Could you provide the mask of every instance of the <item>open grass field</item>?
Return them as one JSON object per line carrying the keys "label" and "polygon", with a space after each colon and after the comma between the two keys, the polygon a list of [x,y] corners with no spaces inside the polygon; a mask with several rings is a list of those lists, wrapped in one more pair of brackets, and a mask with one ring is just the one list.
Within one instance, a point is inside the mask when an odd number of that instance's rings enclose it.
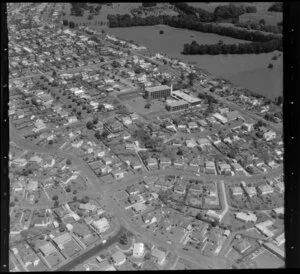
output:
{"label": "open grass field", "polygon": [[147,115],[153,113],[151,112],[163,111],[164,113],[165,107],[165,106],[163,102],[157,100],[153,100],[150,102],[150,106],[149,108],[145,108],[146,104],[149,103],[145,99],[141,97],[138,97],[136,98],[131,99],[124,101],[130,106],[131,110],[132,110],[137,113],[143,115]]}
{"label": "open grass field", "polygon": [[255,257],[254,261],[256,262],[257,266],[257,268],[264,268],[262,269],[269,268],[278,268],[283,266],[284,264],[283,260],[282,260],[267,250],[265,250],[262,254],[256,257]]}
{"label": "open grass field", "polygon": [[66,200],[67,196],[65,191],[59,184],[57,185],[50,185],[46,187],[45,186],[45,190],[50,198],[51,200],[54,196],[58,196],[58,201],[60,201],[61,202]]}

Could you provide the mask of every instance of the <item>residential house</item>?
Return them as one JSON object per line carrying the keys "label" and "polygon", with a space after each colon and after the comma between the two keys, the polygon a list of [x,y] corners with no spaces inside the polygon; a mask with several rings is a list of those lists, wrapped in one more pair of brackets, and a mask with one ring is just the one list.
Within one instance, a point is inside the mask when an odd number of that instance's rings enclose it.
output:
{"label": "residential house", "polygon": [[126,262],[126,256],[120,251],[118,251],[112,255],[112,258],[114,262],[115,266],[120,266]]}
{"label": "residential house", "polygon": [[208,174],[216,174],[215,163],[212,161],[206,161],[205,164],[205,172]]}
{"label": "residential house", "polygon": [[163,168],[171,166],[171,160],[169,158],[163,157],[160,159],[160,168],[163,169]]}
{"label": "residential house", "polygon": [[227,118],[223,116],[218,113],[214,113],[212,117],[213,117],[217,120],[223,124],[225,124],[229,121],[228,120]]}
{"label": "residential house", "polygon": [[69,243],[72,239],[72,238],[71,234],[70,234],[66,232],[67,233],[64,233],[54,238],[53,237],[53,242],[57,245],[60,250],[63,250],[64,249],[64,245],[67,243]]}
{"label": "residential house", "polygon": [[104,217],[96,221],[94,221],[92,222],[92,226],[100,233],[102,233],[108,230],[110,226],[108,220]]}
{"label": "residential house", "polygon": [[262,195],[270,194],[274,192],[273,188],[269,185],[265,184],[263,185],[261,185],[257,187],[258,193]]}
{"label": "residential house", "polygon": [[238,252],[242,254],[246,251],[252,246],[250,242],[245,239],[242,240],[233,246],[234,249],[238,251]]}
{"label": "residential house", "polygon": [[115,179],[120,179],[124,178],[124,171],[120,170],[113,170],[111,173]]}
{"label": "residential house", "polygon": [[253,213],[249,212],[245,213],[243,212],[239,212],[234,215],[236,215],[236,219],[246,222],[251,222],[256,223],[257,219],[257,216]]}
{"label": "residential house", "polygon": [[193,148],[197,146],[197,144],[195,140],[193,139],[189,139],[191,140],[186,140],[186,146],[190,148]]}
{"label": "residential house", "polygon": [[48,242],[43,245],[39,247],[39,249],[44,256],[46,257],[53,253],[57,251],[57,250],[54,245],[50,242]]}
{"label": "residential house", "polygon": [[242,188],[238,186],[233,186],[235,187],[231,187],[230,189],[233,196],[236,196],[244,194],[243,193],[243,192]]}
{"label": "residential house", "polygon": [[273,223],[271,220],[267,220],[265,221],[255,225],[256,228],[264,235],[269,238],[269,237],[273,237],[274,235],[275,234],[271,231],[270,231],[268,227],[269,227],[274,224]]}
{"label": "residential house", "polygon": [[283,182],[279,182],[275,184],[274,185],[274,189],[281,193],[284,193],[285,189],[285,186]]}
{"label": "residential house", "polygon": [[243,123],[241,127],[243,129],[244,129],[249,132],[253,130],[253,125],[255,124],[251,123]]}
{"label": "residential house", "polygon": [[156,169],[158,168],[158,162],[156,158],[149,158],[147,161],[147,167],[153,169],[151,168]]}
{"label": "residential house", "polygon": [[239,112],[235,110],[236,111],[233,111],[226,113],[227,118],[229,122],[234,121],[240,118],[242,118]]}
{"label": "residential house", "polygon": [[133,248],[133,257],[138,258],[139,258],[143,257],[145,250],[144,243],[134,243]]}
{"label": "residential house", "polygon": [[220,162],[219,167],[220,174],[227,175],[231,175],[231,168],[229,164],[223,163],[221,163]]}
{"label": "residential house", "polygon": [[254,186],[252,187],[244,187],[244,189],[246,193],[250,198],[258,194],[257,193],[255,186],[254,188]]}
{"label": "residential house", "polygon": [[155,248],[154,247],[151,251],[151,254],[154,258],[155,256],[155,262],[159,264],[161,266],[163,266],[165,264],[166,260],[166,253],[163,251],[159,249]]}
{"label": "residential house", "polygon": [[176,158],[174,161],[174,166],[178,168],[184,168],[184,167],[186,163],[182,158]]}
{"label": "residential house", "polygon": [[184,195],[186,192],[186,185],[180,184],[176,185],[174,188],[174,192],[178,194]]}
{"label": "residential house", "polygon": [[263,138],[267,141],[268,141],[272,140],[276,138],[276,132],[272,130],[270,130],[268,131],[263,134]]}

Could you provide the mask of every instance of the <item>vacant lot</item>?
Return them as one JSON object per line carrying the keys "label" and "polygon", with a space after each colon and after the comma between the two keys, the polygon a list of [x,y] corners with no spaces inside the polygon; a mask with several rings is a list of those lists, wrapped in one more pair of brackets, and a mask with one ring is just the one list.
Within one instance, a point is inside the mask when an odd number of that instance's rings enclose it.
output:
{"label": "vacant lot", "polygon": [[67,197],[65,190],[58,184],[55,184],[45,187],[45,191],[46,191],[50,199],[53,199],[54,196],[58,196],[58,201],[65,201]]}
{"label": "vacant lot", "polygon": [[148,103],[147,99],[146,101],[143,97],[138,97],[132,99],[126,100],[126,103],[130,106],[131,110],[139,114],[145,115],[146,114],[150,114],[154,112],[165,112],[165,106],[163,102],[157,100],[149,101],[150,106],[149,108],[145,108],[145,107]]}

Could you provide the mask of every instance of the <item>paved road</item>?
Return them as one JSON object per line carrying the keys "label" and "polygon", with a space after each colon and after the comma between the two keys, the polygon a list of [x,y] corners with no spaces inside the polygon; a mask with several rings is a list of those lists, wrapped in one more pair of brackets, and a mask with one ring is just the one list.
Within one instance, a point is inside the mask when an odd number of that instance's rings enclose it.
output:
{"label": "paved road", "polygon": [[223,199],[225,206],[225,207],[221,214],[220,215],[221,218],[220,219],[222,220],[224,216],[225,216],[229,209],[228,203],[227,201],[227,197],[225,187],[224,181],[221,181],[222,191]]}

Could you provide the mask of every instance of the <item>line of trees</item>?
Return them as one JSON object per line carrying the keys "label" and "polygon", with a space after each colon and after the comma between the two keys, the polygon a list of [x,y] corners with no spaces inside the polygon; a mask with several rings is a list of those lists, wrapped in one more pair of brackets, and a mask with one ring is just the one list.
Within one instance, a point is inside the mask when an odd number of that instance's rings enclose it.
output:
{"label": "line of trees", "polygon": [[118,15],[108,15],[109,25],[111,27],[120,27],[143,26],[150,26],[159,24],[163,24],[167,25],[171,27],[187,29],[209,33],[213,33],[224,36],[250,41],[264,42],[280,38],[280,35],[271,34],[266,34],[259,31],[248,31],[244,29],[239,29],[232,27],[227,27],[211,23],[203,23],[190,16],[150,16],[142,18],[138,17],[132,17],[128,14],[122,15],[116,14]]}
{"label": "line of trees", "polygon": [[271,52],[277,50],[282,51],[282,39],[276,39],[271,41],[263,42],[241,43],[237,44],[219,44],[221,43],[211,45],[203,44],[199,45],[195,40],[190,44],[184,44],[184,48],[182,53],[187,55],[191,54],[197,54],[202,55],[207,54],[211,55],[224,54],[254,54]]}

